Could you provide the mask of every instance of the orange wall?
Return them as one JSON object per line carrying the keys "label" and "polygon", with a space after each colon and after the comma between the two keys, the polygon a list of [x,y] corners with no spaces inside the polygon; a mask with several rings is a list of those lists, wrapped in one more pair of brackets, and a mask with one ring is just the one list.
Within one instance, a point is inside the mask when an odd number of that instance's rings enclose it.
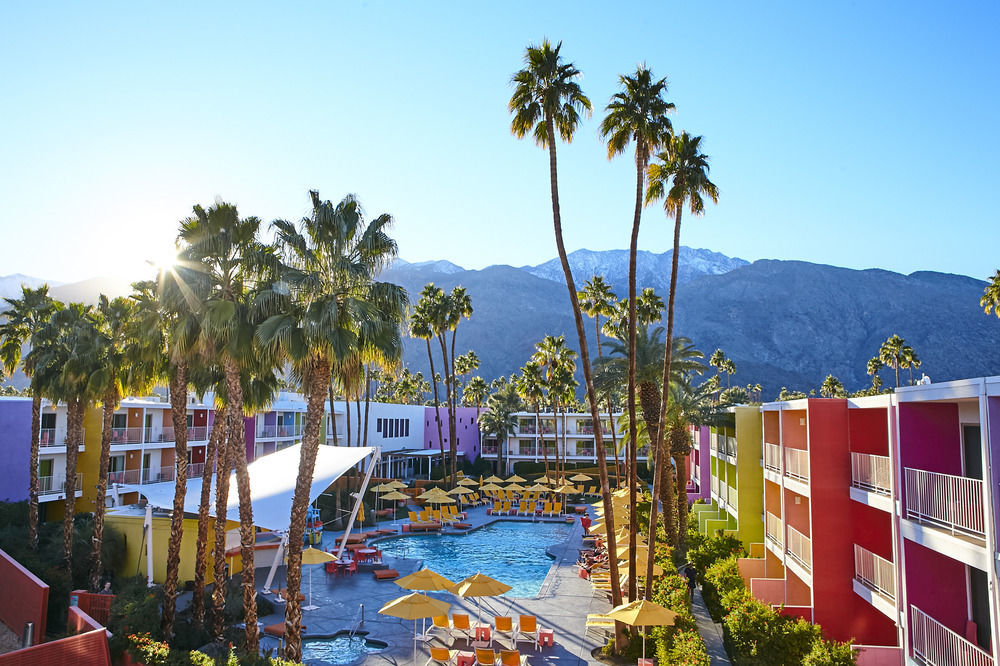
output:
{"label": "orange wall", "polygon": [[781,414],[782,428],[782,443],[784,446],[802,449],[807,449],[807,430],[804,422],[806,419],[806,410],[782,410]]}
{"label": "orange wall", "polygon": [[763,434],[765,443],[779,444],[779,412],[773,411],[765,411],[763,414]]}
{"label": "orange wall", "polygon": [[[798,494],[786,488],[785,491],[785,502],[784,506],[785,514],[784,519],[787,525],[791,526],[806,536],[811,536],[810,521],[810,503],[809,498]],[[794,503],[796,498],[799,498],[799,504]]]}

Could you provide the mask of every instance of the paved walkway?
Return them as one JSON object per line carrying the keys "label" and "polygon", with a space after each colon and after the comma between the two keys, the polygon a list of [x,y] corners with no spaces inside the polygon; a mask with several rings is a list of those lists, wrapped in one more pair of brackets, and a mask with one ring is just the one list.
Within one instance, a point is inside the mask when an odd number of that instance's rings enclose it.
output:
{"label": "paved walkway", "polygon": [[700,588],[696,588],[692,605],[692,611],[697,623],[698,630],[705,644],[712,666],[726,665],[731,664],[724,645],[722,626],[714,622],[707,608]]}
{"label": "paved walkway", "polygon": [[[505,615],[536,615],[540,627],[554,629],[556,645],[536,652],[528,642],[517,645],[528,656],[530,665],[574,666],[595,665],[600,663],[591,657],[591,651],[604,643],[585,633],[585,618],[588,613],[604,613],[611,607],[604,597],[594,596],[589,582],[578,577],[576,563],[582,543],[582,528],[577,520],[567,541],[549,547],[548,552],[555,560],[542,585],[538,596],[533,598],[486,597],[481,601],[483,618]],[[357,662],[366,666],[413,663],[413,622],[380,615],[376,612],[386,602],[407,593],[391,581],[375,581],[371,573],[364,571],[349,577],[327,577],[321,565],[313,566],[312,603],[319,606],[318,610],[304,612],[305,636],[330,636],[339,632],[356,630],[368,632],[369,638],[387,643],[388,647]],[[441,592],[428,594],[452,604],[451,611],[476,615],[476,602]],[[387,557],[384,563],[404,576],[422,567],[422,561]],[[468,522],[477,528],[497,520],[482,507],[469,510]],[[283,606],[276,604],[276,613],[260,619],[264,625],[284,622]],[[416,666],[422,666],[429,656],[426,643],[418,643]],[[453,649],[469,650],[464,639],[448,640],[447,645]],[[272,588],[277,589],[284,585],[284,568],[280,567]],[[309,598],[309,574],[304,570],[302,592]],[[262,648],[277,648],[277,639],[262,638]],[[330,548],[339,534],[324,534],[324,546]],[[494,644],[494,649],[509,649],[510,641],[505,638]],[[268,571],[258,568],[256,579],[262,583]],[[439,646],[447,643],[440,637],[435,637],[430,644]],[[500,520],[519,520],[514,517],[504,517]],[[379,527],[392,527],[387,523],[381,523]]]}

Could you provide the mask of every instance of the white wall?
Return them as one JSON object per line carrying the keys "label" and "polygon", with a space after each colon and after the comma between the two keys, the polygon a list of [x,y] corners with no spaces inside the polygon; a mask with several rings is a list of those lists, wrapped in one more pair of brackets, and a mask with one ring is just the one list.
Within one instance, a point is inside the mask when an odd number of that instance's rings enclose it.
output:
{"label": "white wall", "polygon": [[[384,452],[405,449],[423,449],[425,407],[418,406],[371,402],[368,406],[368,438],[364,445],[381,447]],[[345,445],[346,426],[345,403],[338,400],[335,404],[337,432],[339,439],[338,444]],[[349,404],[351,411],[351,444],[356,443],[358,422],[356,404]],[[396,422],[387,429],[395,436],[387,436],[386,428],[382,428],[383,432],[379,432],[379,419],[390,420]],[[361,407],[362,428],[364,420],[365,406],[363,401]],[[408,435],[398,432],[401,425],[406,434],[406,421],[408,421]]]}

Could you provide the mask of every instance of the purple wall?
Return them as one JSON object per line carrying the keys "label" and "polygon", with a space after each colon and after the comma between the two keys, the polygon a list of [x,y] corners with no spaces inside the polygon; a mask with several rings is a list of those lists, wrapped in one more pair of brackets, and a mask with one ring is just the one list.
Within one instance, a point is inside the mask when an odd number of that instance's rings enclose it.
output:
{"label": "purple wall", "polygon": [[245,446],[247,461],[251,463],[254,459],[255,451],[255,421],[254,417],[244,417],[245,437]]}
{"label": "purple wall", "polygon": [[2,398],[0,402],[0,457],[3,461],[4,474],[0,474],[0,500],[19,501],[28,499],[31,423],[31,406],[32,402],[30,398]]}
{"label": "purple wall", "polygon": [[989,457],[994,491],[992,495],[994,504],[993,509],[994,525],[997,533],[996,538],[1000,541],[1000,493],[995,490],[1000,487],[1000,397],[988,397],[987,402],[987,419],[989,435]]}
{"label": "purple wall", "polygon": [[[458,441],[458,450],[465,453],[464,459],[473,463],[480,454],[479,445],[479,437],[477,419],[477,409],[473,407],[459,407],[456,411],[456,433]],[[438,432],[435,420],[435,412],[439,410],[442,423],[442,430],[446,451],[449,446],[448,414],[447,409],[443,407],[439,408],[427,407],[425,413],[424,440],[423,444],[425,449],[438,448]],[[481,416],[483,410],[479,410]]]}
{"label": "purple wall", "polygon": [[271,411],[264,414],[264,425],[272,426],[277,424],[277,412]]}
{"label": "purple wall", "polygon": [[710,440],[711,432],[709,426],[701,426],[698,428],[699,434],[699,463],[700,467],[699,474],[699,493],[690,499],[710,499],[711,493],[711,471]]}

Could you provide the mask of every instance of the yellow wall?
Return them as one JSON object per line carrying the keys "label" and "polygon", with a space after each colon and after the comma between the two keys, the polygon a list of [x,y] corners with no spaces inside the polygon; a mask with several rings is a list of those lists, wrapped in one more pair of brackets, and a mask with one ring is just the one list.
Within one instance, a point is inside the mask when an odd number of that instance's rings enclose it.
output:
{"label": "yellow wall", "polygon": [[738,501],[739,531],[738,536],[748,550],[752,543],[762,542],[764,537],[764,526],[761,514],[763,506],[763,472],[760,462],[762,442],[762,423],[760,410],[756,407],[735,407],[737,448],[737,463],[734,475],[738,478]]}
{"label": "yellow wall", "polygon": [[[124,566],[117,573],[124,576],[146,575],[146,550],[143,538],[143,516],[108,514],[107,523],[113,526],[125,536],[126,544],[126,554]],[[163,583],[165,579],[167,552],[170,533],[170,519],[166,517],[153,517],[153,564],[154,582]],[[198,523],[197,518],[186,518],[183,523],[179,577],[180,582],[194,579],[194,570],[196,559]],[[214,519],[210,522],[208,534],[209,553],[207,561],[208,572],[213,568],[211,552],[214,542]],[[240,557],[232,558],[232,574],[241,571]],[[240,527],[238,522],[227,521],[227,530]]]}

